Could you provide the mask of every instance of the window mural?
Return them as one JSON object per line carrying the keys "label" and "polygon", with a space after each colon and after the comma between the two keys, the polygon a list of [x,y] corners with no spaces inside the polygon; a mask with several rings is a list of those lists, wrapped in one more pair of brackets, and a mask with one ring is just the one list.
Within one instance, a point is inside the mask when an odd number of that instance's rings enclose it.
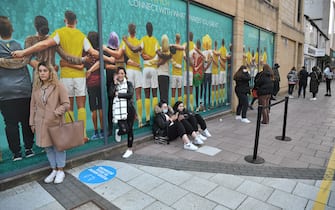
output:
{"label": "window mural", "polygon": [[[104,81],[105,92],[101,93],[99,89],[88,88],[84,103],[85,107],[80,107],[80,101],[74,102],[74,113],[75,119],[86,120],[86,130],[85,135],[90,139],[87,144],[73,151],[84,150],[105,145],[102,131],[112,135],[108,139],[107,143],[115,143],[114,134],[114,128],[111,104],[113,100],[109,95],[110,84],[114,81],[115,70],[120,66],[125,66],[128,80],[132,82],[135,89],[134,94],[134,105],[137,115],[134,127],[137,132],[145,131],[150,132],[154,113],[154,108],[161,99],[167,100],[171,106],[178,100],[185,102],[189,96],[190,105],[189,109],[207,114],[229,108],[229,101],[231,78],[230,60],[232,37],[232,18],[196,4],[190,4],[189,34],[187,34],[187,6],[186,1],[178,0],[128,0],[124,1],[116,0],[101,0],[102,32],[104,53],[107,57],[112,56],[117,59],[105,61]],[[24,46],[26,38],[31,35],[38,35],[33,21],[37,15],[43,16],[47,19],[49,30],[48,34],[54,37],[54,30],[65,27],[64,18],[64,12],[69,9],[77,15],[77,28],[88,37],[90,32],[98,32],[97,11],[96,1],[88,0],[55,0],[51,1],[37,0],[26,1],[16,0],[3,0],[0,6],[3,15],[9,17],[14,29],[13,38]],[[3,161],[10,161],[12,157],[6,138],[4,120],[0,115],[0,146]],[[104,130],[100,118],[101,106],[97,106],[95,99],[90,99],[90,94],[101,94],[106,100],[108,124],[108,130]],[[38,163],[45,155],[37,156],[44,151],[34,146],[37,155],[32,159],[23,159],[22,163],[16,163],[10,170],[18,168],[25,164],[33,162]],[[92,75],[89,66],[85,65],[76,72],[86,79],[87,86],[92,84],[89,79]],[[60,56],[56,54],[55,64],[58,68],[58,76],[62,77],[65,68],[68,63],[61,60]],[[186,66],[186,59],[190,65],[188,74]],[[189,58],[186,57],[186,50],[187,46],[189,50]],[[33,69],[28,65],[29,71],[32,77]],[[188,35],[191,41],[188,47],[187,37]],[[187,88],[188,84],[191,92],[187,95]],[[93,47],[100,48],[90,40]],[[21,147],[23,152],[24,145],[22,140]],[[81,58],[84,54],[75,58]]]}

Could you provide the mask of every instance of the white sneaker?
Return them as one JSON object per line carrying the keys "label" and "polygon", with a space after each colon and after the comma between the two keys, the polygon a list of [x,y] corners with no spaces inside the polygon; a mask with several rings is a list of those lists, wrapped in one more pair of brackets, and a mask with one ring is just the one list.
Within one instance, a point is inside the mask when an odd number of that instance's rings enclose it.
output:
{"label": "white sneaker", "polygon": [[241,120],[243,118],[239,115],[238,115],[236,116],[235,117],[236,120]]}
{"label": "white sneaker", "polygon": [[127,149],[127,150],[122,157],[124,158],[128,158],[133,154],[132,150]]}
{"label": "white sneaker", "polygon": [[121,136],[119,135],[118,134],[119,129],[116,129],[115,132],[115,141],[117,142],[121,142]]}
{"label": "white sneaker", "polygon": [[291,95],[289,95],[289,98],[291,99],[295,98]]}
{"label": "white sneaker", "polygon": [[189,150],[194,151],[198,149],[199,148],[190,142],[186,144],[184,144],[184,148],[185,150]]}
{"label": "white sneaker", "polygon": [[198,135],[195,139],[194,138],[193,144],[200,145],[204,144],[204,143]]}
{"label": "white sneaker", "polygon": [[241,121],[241,122],[246,123],[250,123],[251,121],[246,118],[242,118]]}
{"label": "white sneaker", "polygon": [[207,137],[211,137],[212,136],[209,132],[207,128],[204,130],[204,132],[206,136]]}
{"label": "white sneaker", "polygon": [[54,181],[55,184],[59,184],[62,183],[65,177],[65,175],[64,171],[58,170]]}
{"label": "white sneaker", "polygon": [[52,171],[44,180],[45,183],[52,183],[54,180],[56,176],[57,172],[57,170],[52,170]]}
{"label": "white sneaker", "polygon": [[198,136],[202,141],[206,141],[207,139],[207,137],[201,134],[198,135]]}
{"label": "white sneaker", "polygon": [[310,100],[314,101],[318,99],[315,98],[310,98]]}

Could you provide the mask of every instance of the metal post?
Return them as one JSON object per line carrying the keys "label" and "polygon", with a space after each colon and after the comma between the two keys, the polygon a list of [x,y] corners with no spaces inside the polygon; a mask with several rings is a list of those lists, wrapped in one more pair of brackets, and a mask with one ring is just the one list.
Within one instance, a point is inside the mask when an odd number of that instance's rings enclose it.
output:
{"label": "metal post", "polygon": [[283,141],[289,141],[293,140],[291,138],[286,136],[286,131],[287,119],[288,103],[289,98],[287,95],[285,98],[285,103],[284,116],[283,125],[282,136],[276,136],[275,139]]}
{"label": "metal post", "polygon": [[245,156],[244,160],[250,163],[259,164],[261,164],[265,162],[265,161],[262,157],[258,156],[257,156],[259,140],[259,136],[261,120],[261,115],[263,107],[264,106],[260,105],[258,107],[257,119],[256,130],[255,138],[254,149],[253,155],[251,155]]}
{"label": "metal post", "polygon": [[106,106],[106,95],[105,97],[106,89],[106,84],[105,80],[104,67],[103,55],[102,42],[102,27],[101,4],[101,0],[97,0],[97,12],[98,24],[99,44],[99,54],[100,70],[101,84],[102,102],[103,122],[104,136],[104,140],[105,146],[108,142],[108,122],[107,118],[108,112]]}

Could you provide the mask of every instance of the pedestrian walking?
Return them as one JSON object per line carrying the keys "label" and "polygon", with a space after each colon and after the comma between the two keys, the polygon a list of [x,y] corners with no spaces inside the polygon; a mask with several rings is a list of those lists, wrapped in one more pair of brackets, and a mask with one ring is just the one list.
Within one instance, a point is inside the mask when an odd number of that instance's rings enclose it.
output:
{"label": "pedestrian walking", "polygon": [[298,97],[300,97],[301,93],[302,90],[303,92],[303,98],[305,98],[306,93],[307,81],[308,75],[309,75],[307,71],[304,66],[303,66],[301,70],[299,71],[298,76],[299,80],[299,84]]}
{"label": "pedestrian walking", "polygon": [[293,94],[293,91],[295,86],[298,81],[298,77],[297,72],[295,67],[292,67],[292,68],[288,74],[287,73],[288,85],[289,85],[288,92],[289,98],[294,98],[292,94]]}
{"label": "pedestrian walking", "polygon": [[333,77],[333,74],[332,69],[331,69],[329,64],[327,64],[325,68],[323,74],[324,72],[324,76],[326,80],[326,92],[325,96],[329,96],[330,98],[331,94],[331,81]]}
{"label": "pedestrian walking", "polygon": [[322,77],[318,72],[318,69],[315,65],[312,69],[312,72],[309,74],[310,78],[310,91],[312,94],[312,98],[309,100],[317,100],[316,95],[318,92],[319,85],[321,81]]}

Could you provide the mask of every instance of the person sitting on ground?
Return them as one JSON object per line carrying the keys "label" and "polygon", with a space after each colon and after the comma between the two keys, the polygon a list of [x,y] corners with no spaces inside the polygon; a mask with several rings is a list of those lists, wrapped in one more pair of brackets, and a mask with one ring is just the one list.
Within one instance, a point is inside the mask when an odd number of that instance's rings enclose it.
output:
{"label": "person sitting on ground", "polygon": [[200,114],[192,112],[186,109],[182,101],[178,101],[174,104],[173,108],[175,112],[179,112],[179,114],[182,114],[185,119],[186,120],[191,124],[194,130],[194,131],[199,132],[198,123],[200,126],[201,130],[202,130],[204,135],[200,135],[206,137],[210,137],[212,136],[208,130],[207,127],[206,123],[202,116]]}
{"label": "person sitting on ground", "polygon": [[[186,131],[186,133],[194,139],[193,143],[197,145],[201,145],[205,142],[202,141],[208,140],[206,139],[208,138],[200,134],[197,124],[196,123],[194,127],[187,118],[189,117],[182,112],[179,112],[178,107],[179,106],[175,104],[173,107],[174,112],[177,113],[178,113],[178,119],[183,125]],[[183,105],[182,106],[183,108]]]}
{"label": "person sitting on ground", "polygon": [[166,101],[162,100],[161,100],[157,106],[155,108],[155,114],[153,128],[153,132],[154,136],[168,137],[169,141],[171,141],[179,137],[181,138],[184,143],[184,149],[186,150],[190,150],[194,151],[198,149],[198,147],[193,144],[188,137],[186,133],[186,131],[183,125],[178,119],[178,113],[174,114],[173,109],[169,106],[168,105]]}

